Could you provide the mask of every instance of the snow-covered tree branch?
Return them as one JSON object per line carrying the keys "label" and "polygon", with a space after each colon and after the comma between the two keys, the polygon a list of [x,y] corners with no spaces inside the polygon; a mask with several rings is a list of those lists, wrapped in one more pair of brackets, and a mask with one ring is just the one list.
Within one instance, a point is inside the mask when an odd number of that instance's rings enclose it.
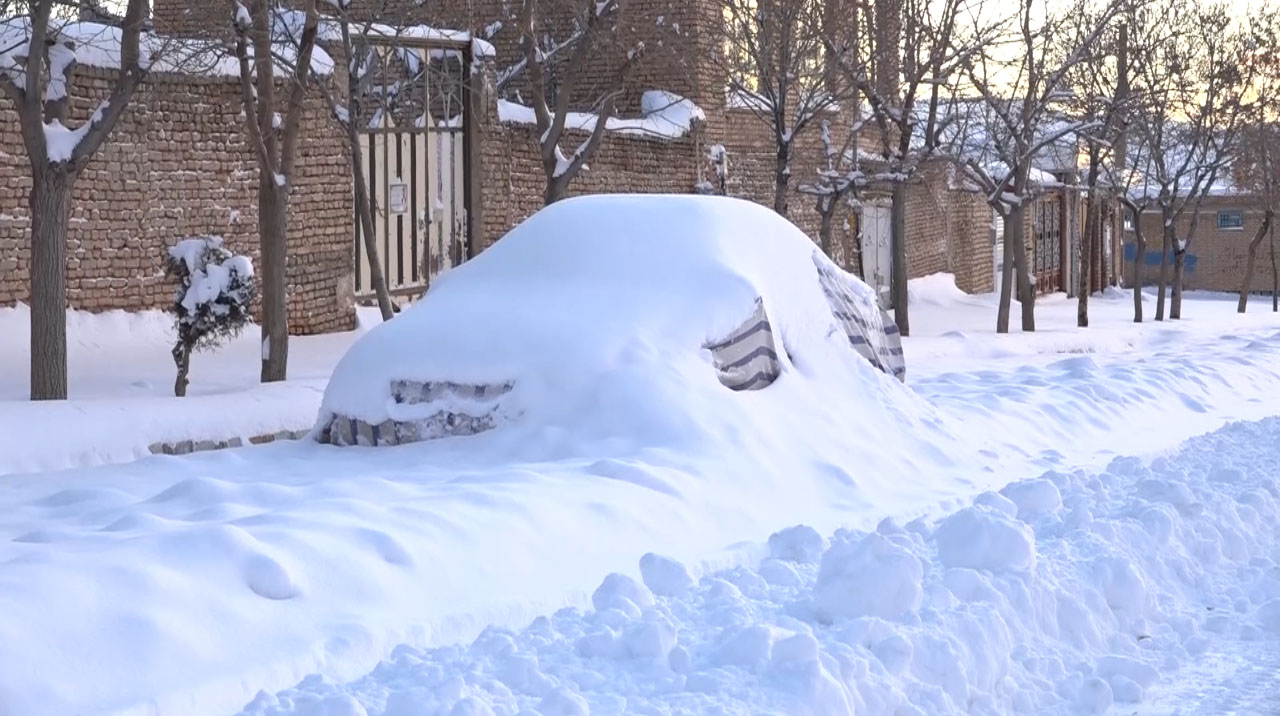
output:
{"label": "snow-covered tree branch", "polygon": [[[142,38],[148,11],[147,0],[129,0],[118,27],[67,22],[54,13],[57,0],[32,0],[14,8],[21,11],[0,22],[0,89],[12,100],[31,169],[32,183],[29,200],[31,211],[31,397],[38,400],[67,398],[66,283],[67,226],[75,182],[122,116],[139,84],[144,80],[153,57],[142,57]],[[120,69],[106,98],[100,101],[87,120],[76,127],[69,127],[68,106],[73,87],[77,52],[88,49],[107,53]]]}
{"label": "snow-covered tree branch", "polygon": [[[563,198],[570,183],[584,168],[601,143],[610,120],[614,115],[633,71],[648,49],[643,39],[628,38],[622,29],[625,0],[565,0],[559,5],[553,0],[522,0],[515,23],[521,56],[515,64],[500,73],[500,86],[510,93],[516,78],[522,79],[528,91],[526,99],[533,109],[539,154],[545,178],[544,203],[550,204]],[[567,122],[575,101],[587,103],[596,117],[585,138],[568,154],[563,148]],[[560,38],[556,38],[557,19],[571,16],[570,29]],[[592,87],[585,83],[592,79],[598,80]]]}
{"label": "snow-covered tree branch", "polygon": [[172,353],[177,369],[174,395],[181,397],[186,395],[191,355],[198,350],[211,349],[238,335],[251,319],[250,306],[257,291],[252,264],[247,257],[234,255],[224,247],[221,237],[197,237],[181,240],[167,252],[166,275],[177,283],[171,310],[175,318],[177,336]]}

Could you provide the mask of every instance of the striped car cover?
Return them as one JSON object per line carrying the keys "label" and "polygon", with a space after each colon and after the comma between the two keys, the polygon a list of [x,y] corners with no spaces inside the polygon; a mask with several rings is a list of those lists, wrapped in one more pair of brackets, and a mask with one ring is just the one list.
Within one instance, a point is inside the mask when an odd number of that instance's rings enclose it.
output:
{"label": "striped car cover", "polygon": [[906,368],[899,330],[893,318],[879,306],[870,290],[856,279],[839,269],[819,252],[814,252],[813,258],[821,287],[836,321],[847,337],[852,348],[860,355],[882,371],[905,382]]}
{"label": "striped car cover", "polygon": [[[820,253],[815,252],[813,258],[819,283],[837,325],[847,338],[854,351],[880,370],[905,382],[905,364],[899,331],[892,317],[877,304],[873,295],[867,287],[837,268]],[[771,325],[762,300],[759,296],[750,315],[725,338],[705,344],[704,348],[710,351],[720,383],[733,390],[759,390],[773,383],[781,373],[781,367]]]}
{"label": "striped car cover", "polygon": [[762,299],[757,297],[753,313],[723,340],[707,343],[704,348],[710,350],[720,383],[735,391],[762,389],[773,383],[780,374],[780,366],[771,325],[764,308]]}

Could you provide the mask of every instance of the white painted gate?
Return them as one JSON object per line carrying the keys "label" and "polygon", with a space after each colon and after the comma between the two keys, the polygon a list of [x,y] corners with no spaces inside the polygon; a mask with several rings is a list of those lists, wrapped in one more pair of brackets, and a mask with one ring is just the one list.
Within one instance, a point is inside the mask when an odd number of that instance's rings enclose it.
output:
{"label": "white painted gate", "polygon": [[863,280],[876,291],[882,308],[891,308],[892,247],[891,242],[891,215],[889,207],[865,205],[861,209],[861,215],[859,223],[859,247],[861,252]]}
{"label": "white painted gate", "polygon": [[[470,252],[467,221],[468,201],[467,144],[465,130],[467,61],[464,47],[438,47],[426,44],[403,44],[403,38],[395,44],[369,43],[368,56],[372,67],[365,91],[361,122],[362,165],[373,206],[373,227],[378,259],[391,295],[403,299],[414,299],[428,289],[432,278],[467,259]],[[357,219],[355,226],[356,297],[373,297],[370,265],[363,239],[363,231]]]}

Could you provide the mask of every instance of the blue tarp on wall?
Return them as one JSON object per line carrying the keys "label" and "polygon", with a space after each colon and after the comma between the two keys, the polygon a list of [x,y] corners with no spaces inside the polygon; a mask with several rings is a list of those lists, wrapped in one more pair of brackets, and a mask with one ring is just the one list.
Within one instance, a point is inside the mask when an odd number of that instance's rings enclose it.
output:
{"label": "blue tarp on wall", "polygon": [[[1149,246],[1144,255],[1144,266],[1151,267],[1158,267],[1161,262],[1162,254],[1158,249],[1154,250]],[[1136,243],[1126,242],[1123,248],[1123,257],[1126,262],[1132,263],[1136,257],[1137,249]],[[1193,253],[1187,252],[1184,260],[1186,273],[1195,273],[1198,257]],[[1172,250],[1167,258],[1171,268],[1175,259]]]}

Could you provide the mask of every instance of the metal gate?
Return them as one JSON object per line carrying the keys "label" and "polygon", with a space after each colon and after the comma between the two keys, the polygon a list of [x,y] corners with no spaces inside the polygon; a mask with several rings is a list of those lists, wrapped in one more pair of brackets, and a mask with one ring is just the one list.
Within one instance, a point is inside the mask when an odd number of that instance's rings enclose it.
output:
{"label": "metal gate", "polygon": [[892,272],[891,215],[889,207],[865,204],[860,208],[861,215],[858,223],[859,233],[859,245],[861,253],[863,280],[875,290],[882,308],[892,308],[891,284]]}
{"label": "metal gate", "polygon": [[1034,265],[1037,293],[1042,294],[1057,292],[1063,290],[1062,227],[1062,200],[1057,197],[1046,197],[1033,201]]}
{"label": "metal gate", "polygon": [[993,255],[993,289],[996,294],[1001,292],[1005,274],[1004,251],[1004,218],[997,212],[992,209],[991,234],[991,240]]}
{"label": "metal gate", "polygon": [[[372,203],[373,230],[378,260],[391,295],[401,300],[417,298],[427,289],[434,277],[468,259],[472,251],[468,228],[470,159],[467,139],[469,62],[467,45],[416,41],[405,38],[366,38],[362,53],[367,63],[361,88],[360,138],[363,170]],[[355,291],[357,298],[371,298],[374,294],[361,221],[354,221]]]}

